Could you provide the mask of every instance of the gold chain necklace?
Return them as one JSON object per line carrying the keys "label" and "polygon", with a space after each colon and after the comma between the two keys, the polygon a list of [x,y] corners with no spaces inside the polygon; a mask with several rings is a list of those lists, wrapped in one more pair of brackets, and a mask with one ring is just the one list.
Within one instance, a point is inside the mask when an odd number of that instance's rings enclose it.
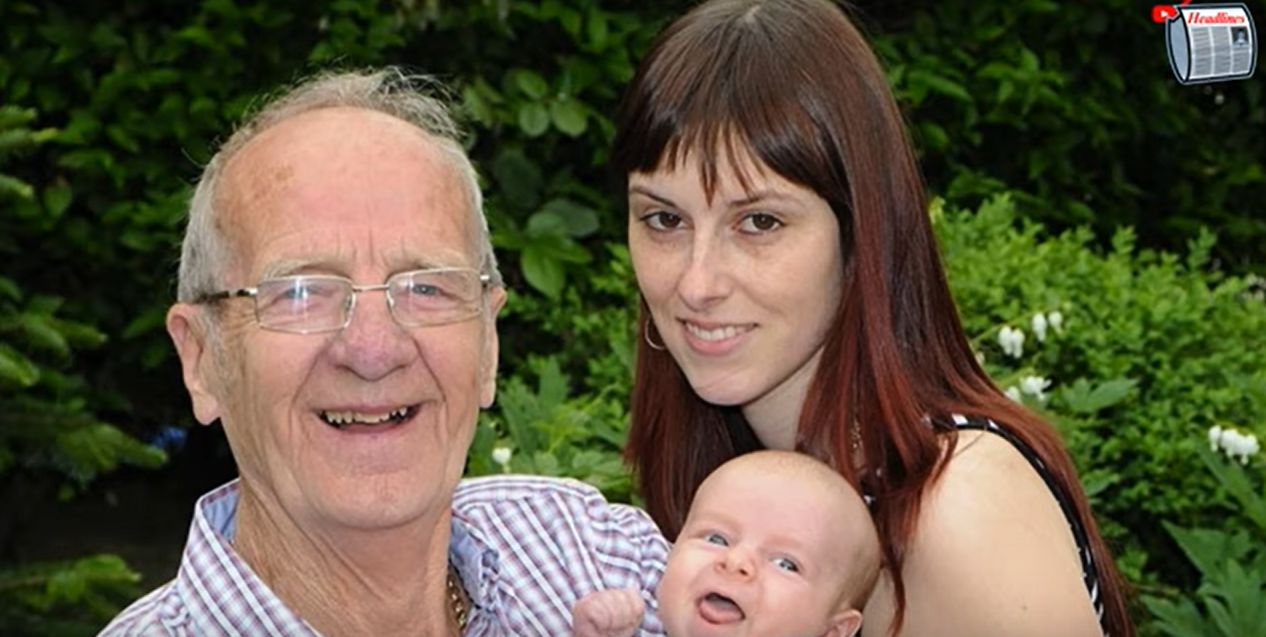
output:
{"label": "gold chain necklace", "polygon": [[449,600],[449,605],[460,632],[464,631],[469,621],[468,606],[464,589],[459,582],[458,575],[454,567],[450,563],[446,580],[446,587]]}

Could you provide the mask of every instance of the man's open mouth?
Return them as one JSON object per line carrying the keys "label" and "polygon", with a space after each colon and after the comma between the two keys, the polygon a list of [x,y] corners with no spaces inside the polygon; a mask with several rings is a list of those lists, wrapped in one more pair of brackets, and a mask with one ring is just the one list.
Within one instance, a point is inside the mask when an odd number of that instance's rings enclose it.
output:
{"label": "man's open mouth", "polygon": [[372,412],[321,410],[318,414],[321,420],[332,427],[342,430],[352,430],[390,426],[402,423],[413,417],[418,409],[418,405],[409,405],[386,411]]}
{"label": "man's open mouth", "polygon": [[728,597],[715,592],[711,592],[699,600],[698,607],[700,616],[706,621],[713,624],[722,624],[735,623],[745,619],[745,613],[735,601]]}

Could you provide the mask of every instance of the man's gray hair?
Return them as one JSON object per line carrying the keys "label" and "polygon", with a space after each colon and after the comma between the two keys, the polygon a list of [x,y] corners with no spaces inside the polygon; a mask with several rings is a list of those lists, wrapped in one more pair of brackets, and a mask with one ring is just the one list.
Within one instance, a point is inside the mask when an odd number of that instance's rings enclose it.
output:
{"label": "man's gray hair", "polygon": [[493,286],[503,284],[491,245],[487,222],[482,210],[482,196],[476,171],[461,145],[461,133],[444,101],[435,95],[443,93],[439,83],[427,76],[411,74],[394,67],[375,71],[326,73],[305,80],[263,105],[223,144],[203,170],[191,201],[178,274],[178,301],[192,302],[202,295],[220,290],[224,285],[221,279],[231,257],[229,247],[215,219],[216,194],[224,169],[236,153],[263,131],[297,115],[325,108],[344,107],[360,108],[387,114],[413,125],[432,139],[464,177],[472,212],[478,220],[481,273],[490,275]]}

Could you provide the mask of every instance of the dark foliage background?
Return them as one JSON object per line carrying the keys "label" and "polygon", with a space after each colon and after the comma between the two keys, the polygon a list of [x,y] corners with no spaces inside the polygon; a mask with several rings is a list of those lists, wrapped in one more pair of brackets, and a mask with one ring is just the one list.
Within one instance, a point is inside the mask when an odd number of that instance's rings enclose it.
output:
{"label": "dark foliage background", "polygon": [[[482,421],[470,472],[500,471],[491,449],[513,449],[509,469],[589,478],[615,498],[631,497],[628,476],[616,457],[623,438],[635,292],[623,240],[623,203],[605,162],[617,97],[654,32],[690,3],[577,0],[420,0],[9,2],[0,3],[0,453],[0,631],[6,634],[89,634],[139,590],[139,575],[111,553],[142,561],[146,587],[170,575],[193,496],[234,471],[219,432],[194,428],[162,321],[171,300],[183,208],[201,165],[247,109],[267,91],[321,69],[395,63],[434,73],[450,85],[470,128],[470,150],[484,176],[494,240],[513,293],[502,324],[504,377],[498,406]],[[1001,385],[1035,374],[1055,379],[1050,401],[1025,398],[1063,426],[1127,574],[1162,605],[1138,609],[1156,635],[1178,622],[1165,606],[1212,577],[1186,543],[1159,525],[1218,526],[1247,507],[1200,459],[1204,431],[1215,423],[1261,432],[1266,417],[1266,380],[1257,353],[1264,321],[1257,275],[1266,268],[1266,113],[1262,79],[1182,88],[1168,69],[1162,27],[1149,22],[1149,5],[1117,0],[1078,4],[1023,0],[1012,2],[857,2],[852,10],[883,58],[914,133],[937,211],[963,314]],[[1034,311],[1068,315],[1069,337],[1012,360],[994,342],[1002,325],[1026,325]],[[1197,618],[1215,602],[1239,608],[1214,592],[1195,601]],[[175,547],[155,557],[135,546],[138,541]],[[1263,535],[1256,535],[1245,553],[1261,557]],[[1257,460],[1244,479],[1261,481]]]}

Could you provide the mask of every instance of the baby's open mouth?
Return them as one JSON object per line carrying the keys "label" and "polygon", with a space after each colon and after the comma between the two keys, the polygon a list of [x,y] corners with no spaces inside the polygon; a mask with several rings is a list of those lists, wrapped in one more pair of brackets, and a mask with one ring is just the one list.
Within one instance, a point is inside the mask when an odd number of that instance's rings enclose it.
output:
{"label": "baby's open mouth", "polygon": [[725,624],[738,622],[745,619],[745,614],[739,605],[730,598],[718,593],[712,592],[703,597],[698,604],[698,609],[701,617],[706,621],[713,624]]}
{"label": "baby's open mouth", "polygon": [[351,431],[395,425],[407,421],[415,415],[418,409],[417,405],[412,405],[381,412],[369,413],[353,411],[345,411],[323,410],[317,413],[321,420],[327,424],[337,429]]}

